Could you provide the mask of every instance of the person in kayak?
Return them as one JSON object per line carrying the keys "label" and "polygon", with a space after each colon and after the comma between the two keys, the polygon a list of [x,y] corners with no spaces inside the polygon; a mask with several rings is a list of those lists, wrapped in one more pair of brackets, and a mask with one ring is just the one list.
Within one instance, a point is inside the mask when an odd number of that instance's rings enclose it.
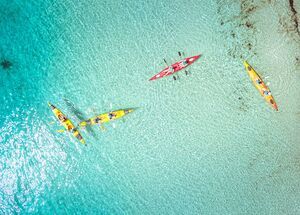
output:
{"label": "person in kayak", "polygon": [[182,67],[184,67],[188,65],[188,62],[185,60],[183,60],[181,64]]}
{"label": "person in kayak", "polygon": [[72,130],[72,126],[70,124],[67,126],[67,130],[70,131]]}
{"label": "person in kayak", "polygon": [[257,79],[256,82],[258,84],[262,84],[262,83],[261,79]]}
{"label": "person in kayak", "polygon": [[65,122],[67,119],[64,115],[60,114],[58,116],[59,120],[62,120],[60,121]]}
{"label": "person in kayak", "polygon": [[110,120],[112,120],[115,116],[116,118],[116,114],[112,112],[110,112],[109,115],[108,115]]}
{"label": "person in kayak", "polygon": [[83,121],[87,124],[91,124],[92,120],[90,119]]}
{"label": "person in kayak", "polygon": [[70,129],[70,133],[71,132],[73,133],[77,131],[77,128],[72,128],[74,129]]}
{"label": "person in kayak", "polygon": [[100,119],[102,118],[97,116],[95,120],[95,123],[97,123],[101,122],[102,119]]}
{"label": "person in kayak", "polygon": [[263,89],[262,90],[263,94],[267,96],[272,94],[271,93],[269,90]]}
{"label": "person in kayak", "polygon": [[80,140],[84,139],[83,138],[80,134],[76,137]]}

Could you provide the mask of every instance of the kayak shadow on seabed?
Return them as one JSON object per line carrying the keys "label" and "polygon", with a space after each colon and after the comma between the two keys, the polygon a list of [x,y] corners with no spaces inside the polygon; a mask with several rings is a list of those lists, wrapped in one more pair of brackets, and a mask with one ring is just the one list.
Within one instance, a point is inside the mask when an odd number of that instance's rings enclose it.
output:
{"label": "kayak shadow on seabed", "polygon": [[[79,109],[75,107],[74,103],[69,100],[65,98],[63,98],[63,99],[65,103],[68,108],[69,111],[76,117],[79,122],[83,121],[87,118],[83,115],[85,114],[79,110]],[[85,128],[88,133],[92,135],[94,139],[98,140],[97,136],[93,130],[89,127],[87,127]]]}

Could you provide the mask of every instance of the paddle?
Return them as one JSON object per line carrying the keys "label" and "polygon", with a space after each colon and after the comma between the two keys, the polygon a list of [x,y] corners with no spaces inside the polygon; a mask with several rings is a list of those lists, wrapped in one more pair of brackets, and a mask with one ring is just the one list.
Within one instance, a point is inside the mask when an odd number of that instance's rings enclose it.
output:
{"label": "paddle", "polygon": [[166,60],[164,59],[163,59],[166,65],[168,66],[168,64]]}
{"label": "paddle", "polygon": [[[116,126],[114,122],[112,122],[114,120],[114,118],[110,120],[111,123],[113,128],[116,128]],[[110,103],[110,109],[113,110],[113,104],[112,103]],[[165,60],[165,59],[164,59]],[[166,61],[165,62],[166,62]]]}
{"label": "paddle", "polygon": [[[184,52],[182,52],[178,51],[178,55],[181,57],[185,57],[184,54]],[[188,71],[186,70],[185,69],[185,74],[188,75]]]}
{"label": "paddle", "polygon": [[[184,54],[183,53],[183,52],[178,51],[178,54],[180,58],[182,58]],[[179,79],[179,75],[177,73],[177,79]],[[176,80],[175,77],[174,80]],[[187,71],[186,74],[187,76]]]}
{"label": "paddle", "polygon": [[99,126],[102,131],[105,131],[106,129],[101,123]]}
{"label": "paddle", "polygon": [[61,129],[56,131],[59,133],[62,133],[66,131],[63,129]]}

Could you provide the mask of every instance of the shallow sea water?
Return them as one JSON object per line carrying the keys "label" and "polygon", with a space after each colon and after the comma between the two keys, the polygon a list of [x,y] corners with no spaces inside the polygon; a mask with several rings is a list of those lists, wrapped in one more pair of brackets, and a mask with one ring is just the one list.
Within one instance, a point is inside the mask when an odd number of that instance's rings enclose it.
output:
{"label": "shallow sea water", "polygon": [[[300,135],[300,98],[299,93],[300,69],[300,36],[295,27],[288,1],[243,1],[217,0],[184,2],[180,1],[81,1],[16,1],[0,0],[0,61],[7,60],[13,65],[8,69],[0,68],[0,214],[192,214],[300,214]],[[47,104],[48,100],[54,104],[76,123],[93,115],[114,109],[136,107],[136,111],[111,125],[103,132],[97,127],[82,131],[88,146],[81,145],[71,135],[56,133],[60,126],[49,124],[54,118]],[[164,68],[163,57],[170,63],[180,60],[177,51],[184,51],[186,56],[204,54],[190,69],[190,75],[179,74],[179,79],[175,82],[171,77],[152,82],[147,80]],[[266,104],[252,84],[242,64],[246,58],[267,80],[279,107],[279,112],[275,112]],[[300,11],[300,3],[294,0],[296,10]]]}

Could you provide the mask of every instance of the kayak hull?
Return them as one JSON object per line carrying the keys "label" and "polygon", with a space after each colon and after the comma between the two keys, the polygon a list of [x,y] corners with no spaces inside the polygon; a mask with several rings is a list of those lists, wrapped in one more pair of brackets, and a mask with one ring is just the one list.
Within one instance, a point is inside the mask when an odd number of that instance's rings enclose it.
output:
{"label": "kayak hull", "polygon": [[73,124],[70,119],[67,118],[65,114],[64,114],[55,106],[48,102],[48,104],[52,111],[55,116],[58,120],[64,127],[67,131],[71,132],[73,136],[77,139],[83,144],[85,144],[85,141],[80,133],[77,129]]}
{"label": "kayak hull", "polygon": [[133,109],[120,109],[122,110],[117,110],[106,113],[101,114],[84,121],[80,122],[79,125],[79,126],[83,127],[88,125],[92,125],[101,124],[107,123],[123,117],[129,113],[133,112],[135,110]]}
{"label": "kayak hull", "polygon": [[[247,71],[249,76],[251,79],[253,83],[256,88],[264,98],[266,101],[266,102],[270,104],[272,108],[278,111],[278,107],[272,95],[271,96],[271,92],[268,87],[264,82],[260,76],[252,67],[247,61],[244,61],[244,65]],[[266,94],[265,92],[270,92]]]}
{"label": "kayak hull", "polygon": [[177,62],[166,68],[149,79],[149,81],[150,81],[162,78],[168,76],[172,75],[177,72],[182,71],[180,70],[184,69],[195,62],[195,61],[199,59],[201,55],[197,55],[195,56],[189,57]]}

